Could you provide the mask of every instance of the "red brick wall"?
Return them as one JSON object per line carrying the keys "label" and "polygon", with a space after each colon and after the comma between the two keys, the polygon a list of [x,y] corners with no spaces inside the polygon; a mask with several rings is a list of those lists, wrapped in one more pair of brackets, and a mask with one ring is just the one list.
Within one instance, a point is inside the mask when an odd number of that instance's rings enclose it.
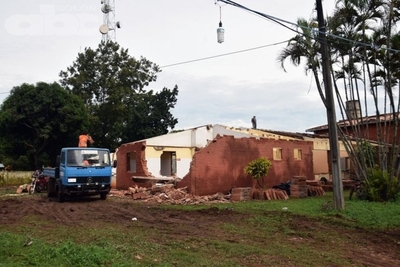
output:
{"label": "red brick wall", "polygon": [[[118,161],[117,160],[116,187],[118,189],[126,189],[131,186],[134,186],[135,184],[132,180],[132,176],[150,176],[147,167],[145,157],[145,153],[146,141],[141,142],[129,143],[123,145],[118,149],[117,153],[117,157]],[[131,152],[136,152],[136,172],[128,170],[129,164],[127,154]]]}
{"label": "red brick wall", "polygon": [[[261,157],[265,157],[273,162],[268,175],[264,178],[266,187],[271,187],[290,180],[294,176],[302,176],[312,180],[314,176],[313,171],[312,152],[313,142],[303,141],[290,141],[267,139],[244,138],[236,139],[230,136],[226,136],[217,138],[206,147],[197,152],[194,156],[191,164],[190,171],[177,186],[182,187],[187,186],[189,192],[195,195],[207,195],[221,192],[226,193],[234,187],[251,187],[255,184],[253,179],[249,176],[245,175],[243,170],[250,161]],[[273,161],[273,148],[282,148],[282,160],[278,161]],[[302,160],[294,160],[294,148],[302,149]]]}

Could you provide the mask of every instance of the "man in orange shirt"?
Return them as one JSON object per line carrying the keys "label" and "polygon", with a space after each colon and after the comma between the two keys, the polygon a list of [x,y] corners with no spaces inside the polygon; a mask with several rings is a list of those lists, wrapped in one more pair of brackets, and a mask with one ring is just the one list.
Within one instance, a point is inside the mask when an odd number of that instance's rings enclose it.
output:
{"label": "man in orange shirt", "polygon": [[94,142],[94,141],[90,135],[88,134],[83,134],[79,136],[79,137],[78,147],[87,147],[87,142],[89,142],[91,144],[95,143]]}

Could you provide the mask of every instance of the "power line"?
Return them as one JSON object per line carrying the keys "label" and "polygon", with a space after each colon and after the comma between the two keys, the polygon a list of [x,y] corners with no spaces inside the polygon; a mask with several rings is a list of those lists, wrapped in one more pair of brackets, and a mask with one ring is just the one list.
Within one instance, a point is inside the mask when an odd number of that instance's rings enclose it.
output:
{"label": "power line", "polygon": [[[250,51],[264,48],[274,46],[285,43],[286,43],[290,40],[285,40],[287,41],[283,41],[271,44],[265,45],[247,49],[241,50],[223,54],[207,57],[198,59],[190,60],[182,62],[170,64],[168,65],[162,66],[159,68],[165,68],[174,66],[179,65],[191,63],[206,60],[221,57],[236,54]],[[11,92],[9,91],[7,92],[0,92],[0,94],[8,94]]]}
{"label": "power line", "polygon": [[[253,13],[261,17],[272,21],[294,32],[305,36],[305,34],[300,32],[285,25],[284,23],[300,28],[308,29],[316,34],[321,32],[316,28],[312,28],[304,26],[276,17],[251,9],[229,0],[216,0],[216,2],[220,2],[241,8],[250,13]],[[159,68],[165,68],[185,64],[206,60],[226,56],[246,52],[263,48],[277,45],[281,44],[286,43],[291,40],[284,41],[252,48],[241,50],[223,54],[202,58],[175,63],[162,66]],[[355,45],[365,46],[370,47],[376,49],[380,48],[381,49],[400,53],[400,50],[389,48],[384,46],[378,47],[374,44],[370,44],[352,40],[347,38],[324,32],[325,35],[330,37],[339,39]],[[11,91],[7,92],[0,92],[0,94],[7,94]],[[318,39],[312,36],[308,36],[314,39]]]}
{"label": "power line", "polygon": [[277,18],[255,10],[248,8],[237,3],[229,0],[218,0],[216,1],[220,1],[226,4],[229,4],[236,7],[241,8],[251,13],[257,14],[258,15],[262,17],[272,21],[290,30],[297,32],[291,28],[283,24],[283,23],[290,24],[295,26],[299,26],[297,24]]}
{"label": "power line", "polygon": [[[304,35],[306,35],[283,24],[284,23],[300,28],[307,29],[315,33],[316,33],[316,35],[320,33],[319,29],[315,28],[312,28],[304,26],[272,16],[246,7],[239,4],[233,1],[227,0],[216,0],[239,8],[240,8],[258,15],[262,17],[270,20],[286,28],[299,34]],[[354,45],[356,45],[368,47],[375,49],[379,49],[386,50],[392,52],[400,53],[400,50],[395,49],[384,46],[378,47],[374,44],[373,43],[371,44],[357,41],[336,35],[325,32],[323,32],[324,35],[329,36],[336,39],[341,39],[339,40],[345,41]],[[315,37],[309,36],[310,37],[314,39],[316,39]]]}
{"label": "power line", "polygon": [[179,65],[201,61],[215,58],[220,57],[246,52],[263,48],[268,47],[269,47],[285,43],[286,43],[290,40],[285,40],[287,41],[283,41],[271,44],[265,45],[247,49],[236,51],[218,55],[202,58],[198,59],[190,60],[182,62],[162,66],[159,68],[163,68]]}
{"label": "power line", "polygon": [[[312,28],[304,26],[276,17],[251,9],[229,0],[216,0],[217,2],[220,1],[226,4],[229,4],[245,10],[250,13],[253,13],[261,17],[272,21],[298,34],[305,35],[305,34],[300,32],[285,25],[284,23],[300,28],[307,29],[311,31],[317,36],[320,32],[318,28]],[[224,56],[245,52],[249,51],[277,45],[287,42],[291,40],[286,40],[288,41],[284,41],[272,44],[257,47],[228,53],[219,55],[213,56],[192,60],[162,66],[159,68],[164,68],[179,65],[191,63],[199,61],[211,59]],[[376,49],[379,48],[374,44],[370,44],[352,40],[347,38],[324,32],[323,34],[327,36],[345,41],[354,45],[364,46]],[[400,50],[384,47],[378,47],[381,49],[387,50],[393,52],[400,52]],[[312,36],[307,36],[314,39],[318,39]]]}

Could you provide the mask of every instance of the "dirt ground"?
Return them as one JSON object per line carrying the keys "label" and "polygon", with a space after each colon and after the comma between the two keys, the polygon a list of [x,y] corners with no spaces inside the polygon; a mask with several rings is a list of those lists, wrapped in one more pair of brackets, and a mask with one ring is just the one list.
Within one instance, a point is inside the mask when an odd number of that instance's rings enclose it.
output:
{"label": "dirt ground", "polygon": [[[162,212],[157,208],[158,203],[147,203],[129,198],[114,197],[110,196],[105,202],[96,197],[70,200],[60,204],[54,199],[49,199],[44,193],[28,196],[0,196],[0,227],[5,226],[18,225],[24,216],[32,215],[67,226],[84,223],[89,225],[96,224],[100,221],[116,223],[120,225],[131,225],[133,217],[152,228],[156,228],[177,238],[190,236],[203,237],[210,233],[204,229],[212,229],[215,223],[241,221],[245,215],[230,209],[207,208],[203,210],[193,211],[166,210]],[[346,245],[348,253],[347,257],[354,260],[354,266],[400,266],[400,229],[381,232],[363,230],[351,231],[351,229],[345,230],[341,229],[340,235],[349,236],[350,243]],[[326,229],[320,229],[321,224],[301,216],[294,215],[291,218],[290,227],[295,230],[315,229],[321,231],[339,231],[334,224],[326,225]],[[326,247],[323,240],[313,239],[308,242],[313,242],[313,248]],[[211,234],[218,237],[219,232],[217,230]],[[220,239],[226,239],[225,234],[221,233]],[[130,205],[134,201],[138,202],[138,205]],[[317,242],[322,242],[320,246]]]}

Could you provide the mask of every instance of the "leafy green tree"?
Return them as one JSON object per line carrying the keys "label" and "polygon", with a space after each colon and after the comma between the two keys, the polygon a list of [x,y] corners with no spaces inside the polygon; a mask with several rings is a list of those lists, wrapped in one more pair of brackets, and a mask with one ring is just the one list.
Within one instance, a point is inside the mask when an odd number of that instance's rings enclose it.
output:
{"label": "leafy green tree", "polygon": [[128,142],[134,140],[140,140],[145,138],[164,134],[168,133],[168,126],[177,124],[177,119],[173,117],[169,110],[174,107],[177,100],[178,89],[176,87],[171,91],[165,88],[159,92],[155,93],[151,90],[149,92],[136,95],[135,99],[128,104],[128,109],[131,116],[127,119],[126,130],[122,137],[122,142]]}
{"label": "leafy green tree", "polygon": [[25,83],[12,89],[10,94],[0,107],[0,143],[4,154],[7,156],[17,160],[21,157],[28,157],[30,166],[25,166],[31,170],[35,167],[45,164],[55,163],[54,162],[61,148],[65,146],[76,146],[79,133],[87,129],[88,115],[81,99],[65,90],[57,83],[47,84],[49,83],[40,82],[35,85]]}
{"label": "leafy green tree", "polygon": [[150,137],[160,134],[167,133],[169,128],[173,129],[177,121],[169,111],[176,105],[178,91],[177,86],[172,90],[165,88],[156,93],[152,91],[146,92],[144,88],[157,79],[156,73],[160,72],[159,67],[143,57],[138,60],[130,56],[127,49],[123,49],[114,41],[101,42],[96,50],[87,47],[83,53],[79,53],[77,58],[67,70],[60,72],[62,86],[74,94],[82,98],[90,114],[91,134],[96,142],[96,146],[102,146],[114,149],[122,143]]}

